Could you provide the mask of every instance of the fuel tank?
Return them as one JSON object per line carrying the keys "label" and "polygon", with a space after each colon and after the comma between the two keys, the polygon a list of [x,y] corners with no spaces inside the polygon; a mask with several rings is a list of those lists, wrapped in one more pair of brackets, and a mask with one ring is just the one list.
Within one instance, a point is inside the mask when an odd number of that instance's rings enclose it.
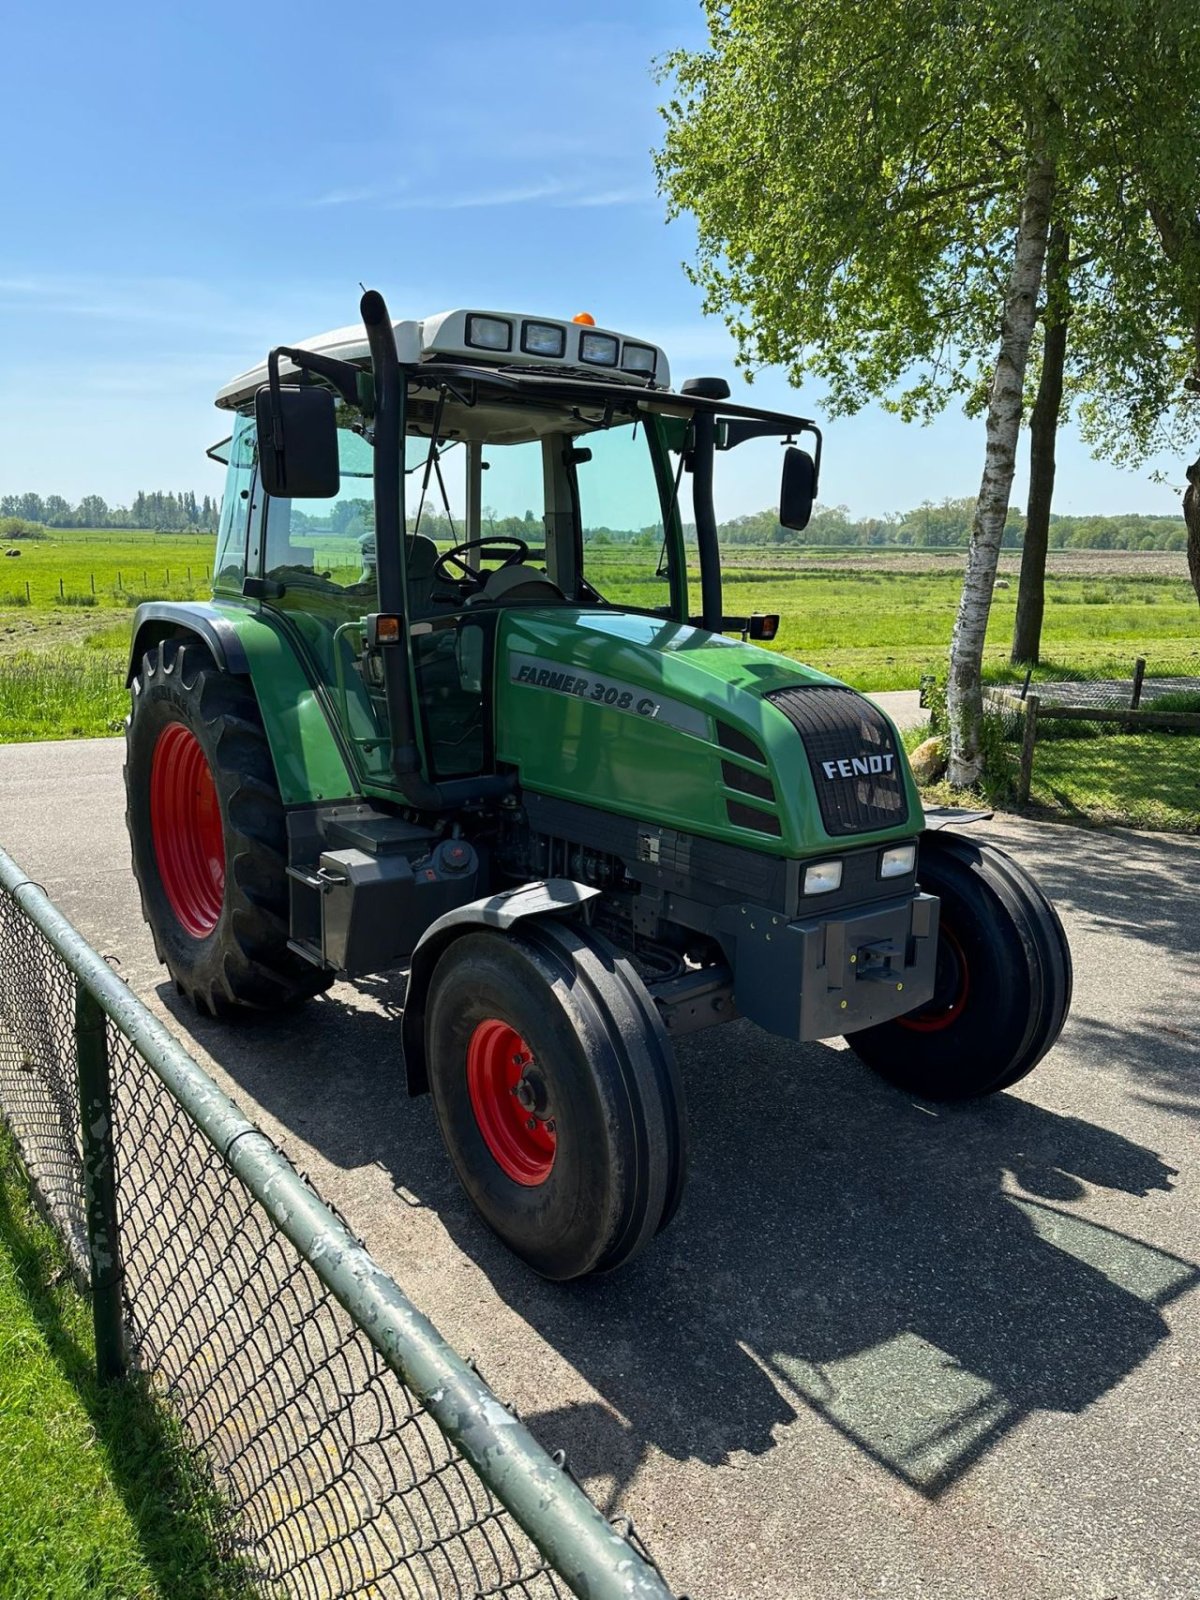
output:
{"label": "fuel tank", "polygon": [[923,825],[920,803],[895,726],[872,702],[833,679],[776,653],[705,630],[632,613],[514,608],[505,611],[498,630],[495,681],[496,755],[517,768],[522,787],[781,856],[811,855],[835,845],[913,836]]}

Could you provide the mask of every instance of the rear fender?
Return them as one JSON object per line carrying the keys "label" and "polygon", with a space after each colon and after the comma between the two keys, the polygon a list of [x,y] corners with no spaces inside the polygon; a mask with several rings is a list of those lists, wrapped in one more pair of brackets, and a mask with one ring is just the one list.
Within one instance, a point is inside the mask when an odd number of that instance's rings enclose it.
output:
{"label": "rear fender", "polygon": [[211,604],[196,602],[158,602],[141,603],[136,609],[126,680],[127,686],[131,684],[145,653],[165,639],[190,634],[200,639],[219,668],[238,676],[249,676],[250,665],[236,627],[229,617]]}
{"label": "rear fender", "polygon": [[219,669],[250,680],[262,716],[283,804],[289,806],[359,799],[359,788],[315,686],[282,626],[275,624],[267,612],[236,604],[150,602],[139,607],[135,614],[128,678],[132,682],[145,652],[167,638],[196,638],[203,644]]}
{"label": "rear fender", "polygon": [[454,939],[480,926],[507,930],[526,918],[575,913],[601,892],[597,889],[568,879],[548,879],[476,900],[446,913],[426,928],[412,955],[401,1029],[406,1081],[410,1097],[428,1092],[425,1034],[426,998],[433,972],[443,952]]}

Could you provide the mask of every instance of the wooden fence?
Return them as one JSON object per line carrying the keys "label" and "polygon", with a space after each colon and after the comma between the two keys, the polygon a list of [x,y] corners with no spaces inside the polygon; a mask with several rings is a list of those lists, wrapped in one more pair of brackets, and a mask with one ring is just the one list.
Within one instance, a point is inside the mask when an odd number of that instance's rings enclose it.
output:
{"label": "wooden fence", "polygon": [[1019,695],[1008,690],[994,689],[989,692],[990,701],[1022,718],[1020,759],[1017,785],[1017,802],[1024,805],[1029,800],[1039,725],[1049,720],[1119,724],[1126,732],[1141,729],[1200,733],[1200,712],[1169,711],[1141,705],[1146,662],[1139,658],[1135,665],[1128,705],[1074,706],[1051,702],[1044,703],[1036,691]]}

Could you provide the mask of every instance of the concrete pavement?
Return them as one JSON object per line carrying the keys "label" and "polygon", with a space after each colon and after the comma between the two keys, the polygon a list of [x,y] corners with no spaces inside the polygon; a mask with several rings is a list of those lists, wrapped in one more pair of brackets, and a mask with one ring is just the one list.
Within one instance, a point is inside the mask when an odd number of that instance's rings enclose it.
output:
{"label": "concrete pavement", "polygon": [[693,1178],[678,1220],[635,1265],[613,1278],[554,1288],[529,1275],[475,1220],[446,1163],[427,1101],[408,1102],[400,1086],[396,1018],[404,996],[401,978],[340,986],[296,1015],[230,1028],[182,1012],[154,957],[128,866],[119,740],[0,747],[0,843],[40,880],[79,927],[363,1234],[370,1249],[553,1449],[562,1446],[603,1506],[631,1513],[675,1586],[701,1600],[858,1600],[872,1595],[943,1600],[1182,1600],[1200,1592],[1200,1269],[1200,910],[1200,840],[998,821],[979,831],[1017,854],[1057,898],[1077,963],[1075,1009],[1059,1047],[1017,1090],[980,1105],[945,1109],[916,1102],[874,1080],[845,1048],[789,1045],[740,1022],[680,1042],[689,1096]]}

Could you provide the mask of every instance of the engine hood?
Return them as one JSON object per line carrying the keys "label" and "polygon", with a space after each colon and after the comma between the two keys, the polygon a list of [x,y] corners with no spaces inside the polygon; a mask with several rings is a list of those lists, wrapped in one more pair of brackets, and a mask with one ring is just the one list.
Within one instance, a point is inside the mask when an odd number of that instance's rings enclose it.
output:
{"label": "engine hood", "polygon": [[[832,678],[771,651],[689,626],[632,613],[514,608],[504,612],[497,635],[497,757],[518,767],[522,783],[537,790],[668,824],[683,831],[712,834],[775,853],[807,854],[837,840],[908,836],[921,828],[921,812],[895,729],[882,713]],[[811,704],[843,711],[817,733],[795,715],[796,693],[817,690]]]}

